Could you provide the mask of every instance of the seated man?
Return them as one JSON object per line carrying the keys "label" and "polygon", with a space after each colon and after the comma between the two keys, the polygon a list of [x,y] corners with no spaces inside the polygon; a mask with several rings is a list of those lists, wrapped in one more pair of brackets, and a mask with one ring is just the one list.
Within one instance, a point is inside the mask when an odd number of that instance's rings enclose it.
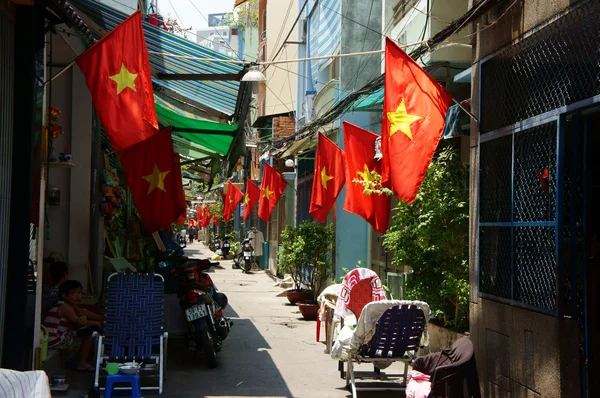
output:
{"label": "seated man", "polygon": [[76,369],[79,371],[92,372],[94,368],[88,361],[89,356],[92,351],[92,333],[100,329],[101,323],[97,320],[92,320],[83,315],[78,315],[76,309],[81,300],[82,286],[78,281],[72,280],[67,280],[61,284],[59,288],[60,300],[50,310],[46,316],[43,323],[47,329],[49,334],[48,343],[48,348],[56,348],[61,349],[73,347],[77,337],[81,338],[78,362]]}

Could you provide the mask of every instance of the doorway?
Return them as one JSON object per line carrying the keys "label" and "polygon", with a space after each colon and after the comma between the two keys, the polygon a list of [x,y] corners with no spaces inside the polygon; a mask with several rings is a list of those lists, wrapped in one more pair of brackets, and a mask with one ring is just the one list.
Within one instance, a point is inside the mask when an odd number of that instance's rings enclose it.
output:
{"label": "doorway", "polygon": [[596,204],[600,202],[600,106],[570,114],[565,118],[564,145],[561,156],[564,180],[563,205],[564,273],[561,277],[564,303],[564,315],[578,319],[581,333],[579,346],[577,352],[580,359],[580,385],[582,397],[596,397],[600,396],[600,356],[600,278],[600,209]]}

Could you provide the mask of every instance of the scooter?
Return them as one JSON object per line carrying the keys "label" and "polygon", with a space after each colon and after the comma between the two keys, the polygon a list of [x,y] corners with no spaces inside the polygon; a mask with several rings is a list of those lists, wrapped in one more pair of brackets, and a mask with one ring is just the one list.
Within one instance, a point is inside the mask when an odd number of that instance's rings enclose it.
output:
{"label": "scooter", "polygon": [[225,294],[218,292],[206,270],[219,263],[214,263],[209,260],[195,260],[190,260],[179,267],[172,269],[172,275],[179,277],[183,277],[180,283],[180,289],[177,295],[181,306],[185,312],[187,320],[190,324],[190,332],[188,342],[188,348],[190,343],[194,345],[196,350],[204,352],[209,368],[214,368],[218,366],[216,353],[221,350],[223,342],[228,335],[233,323],[223,315],[223,310],[227,305],[228,300]]}
{"label": "scooter", "polygon": [[213,252],[215,252],[221,248],[221,244],[220,239],[218,236],[213,237],[212,246],[211,248]]}
{"label": "scooter", "polygon": [[229,239],[226,237],[225,236],[222,240],[222,247],[221,249],[223,258],[226,259],[230,252],[230,246]]}
{"label": "scooter", "polygon": [[[240,267],[241,265],[244,273],[249,273],[253,267],[253,266],[257,266],[256,261],[254,254],[254,249],[250,242],[252,240],[249,238],[245,238],[242,243],[242,253],[240,254],[241,258],[238,256]],[[243,262],[240,260],[243,259]]]}

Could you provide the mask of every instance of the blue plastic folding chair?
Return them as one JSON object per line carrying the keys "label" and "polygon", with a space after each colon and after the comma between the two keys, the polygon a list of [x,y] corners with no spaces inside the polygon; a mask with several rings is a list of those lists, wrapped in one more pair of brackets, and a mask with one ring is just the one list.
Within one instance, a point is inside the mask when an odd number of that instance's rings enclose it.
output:
{"label": "blue plastic folding chair", "polygon": [[[408,372],[408,365],[417,355],[429,315],[429,306],[423,302],[415,302],[392,300],[383,300],[369,303],[365,306],[358,321],[357,328],[352,340],[352,345],[357,348],[348,354],[348,370],[346,376],[347,385],[351,386],[353,398],[357,398],[357,390],[404,390],[406,385]],[[388,366],[394,362],[404,362],[404,374],[392,374],[381,372],[378,366]],[[402,383],[380,383],[365,385],[357,385],[356,379],[371,379],[391,381],[395,378],[401,378]],[[373,363],[376,368],[375,372],[355,372],[354,365],[360,363]]]}
{"label": "blue plastic folding chair", "polygon": [[94,387],[99,388],[100,369],[105,370],[106,364],[110,362],[120,363],[133,361],[144,362],[141,372],[151,373],[158,379],[157,386],[141,386],[145,390],[157,390],[162,394],[163,386],[163,380],[166,363],[167,341],[168,335],[164,330],[164,278],[158,274],[134,273],[114,273],[108,277],[106,289],[106,300],[102,335],[97,335],[97,354]]}

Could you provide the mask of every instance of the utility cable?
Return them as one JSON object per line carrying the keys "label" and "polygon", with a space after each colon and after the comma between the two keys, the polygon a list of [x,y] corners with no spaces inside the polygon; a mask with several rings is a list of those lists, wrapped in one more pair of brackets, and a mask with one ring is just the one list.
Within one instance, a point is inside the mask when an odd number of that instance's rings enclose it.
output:
{"label": "utility cable", "polygon": [[[287,41],[293,32],[294,29],[296,25],[301,17],[304,10],[309,0],[305,0],[305,1],[295,21],[283,42],[282,45],[275,54],[272,59],[273,61],[282,50]],[[268,64],[267,67],[268,69]]]}
{"label": "utility cable", "polygon": [[[277,35],[277,39],[273,46],[273,48],[277,48],[286,24],[289,17],[290,12],[294,2],[295,1],[291,0],[289,2],[287,11],[280,28],[279,34]],[[284,43],[285,45],[285,40]]]}
{"label": "utility cable", "polygon": [[[373,79],[360,89],[355,91],[340,101],[328,112],[322,116],[303,126],[297,131],[295,137],[282,137],[276,140],[279,145],[295,139],[301,139],[316,133],[320,127],[336,120],[344,113],[359,99],[383,87],[384,79],[383,74]],[[498,0],[483,0],[477,7],[473,7],[464,14],[417,48],[408,54],[414,59],[417,60],[426,53],[434,49],[443,42],[461,29],[466,24],[478,18],[494,6]]]}

